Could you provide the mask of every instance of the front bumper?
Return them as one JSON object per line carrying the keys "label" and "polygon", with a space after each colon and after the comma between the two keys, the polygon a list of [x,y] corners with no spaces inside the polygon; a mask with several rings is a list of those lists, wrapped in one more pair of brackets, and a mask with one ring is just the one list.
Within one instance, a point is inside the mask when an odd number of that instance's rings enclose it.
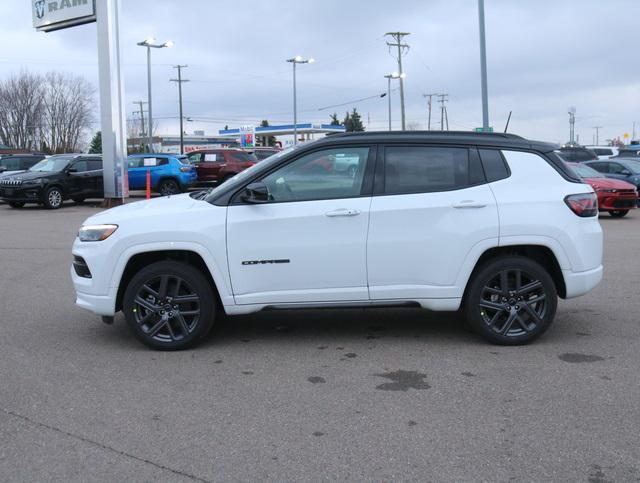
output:
{"label": "front bumper", "polygon": [[0,199],[7,202],[41,202],[41,189],[38,185],[34,187],[0,187]]}
{"label": "front bumper", "polygon": [[607,194],[601,196],[598,201],[600,211],[622,210],[627,209],[635,209],[638,205],[639,200],[635,195],[617,194]]}

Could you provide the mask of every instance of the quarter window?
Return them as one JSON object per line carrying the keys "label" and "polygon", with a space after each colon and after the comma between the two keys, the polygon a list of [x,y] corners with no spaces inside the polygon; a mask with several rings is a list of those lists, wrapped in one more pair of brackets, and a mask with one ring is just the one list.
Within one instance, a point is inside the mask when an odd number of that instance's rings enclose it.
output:
{"label": "quarter window", "polygon": [[358,197],[361,193],[366,165],[369,154],[369,147],[353,147],[332,149],[319,151],[305,155],[268,175],[262,181],[267,186],[271,200],[278,202],[316,200]]}
{"label": "quarter window", "polygon": [[479,163],[470,161],[468,149],[460,148],[415,146],[411,147],[386,147],[385,152],[385,194],[401,194],[434,192],[461,189],[484,182],[484,177]]}
{"label": "quarter window", "polygon": [[479,151],[484,172],[487,182],[492,182],[509,177],[509,171],[505,161],[500,151],[492,149],[480,149]]}

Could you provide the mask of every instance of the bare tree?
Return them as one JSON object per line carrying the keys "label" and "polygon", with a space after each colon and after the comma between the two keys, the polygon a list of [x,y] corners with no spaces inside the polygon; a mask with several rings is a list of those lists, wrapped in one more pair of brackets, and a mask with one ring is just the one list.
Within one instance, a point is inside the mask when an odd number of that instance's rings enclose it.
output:
{"label": "bare tree", "polygon": [[0,139],[2,143],[19,149],[34,149],[38,147],[42,131],[42,117],[44,110],[42,76],[24,71],[17,75],[14,75],[0,84]]}
{"label": "bare tree", "polygon": [[73,152],[78,151],[84,134],[91,128],[94,103],[94,88],[86,79],[68,74],[54,72],[50,72],[45,75],[44,94],[44,126],[48,145],[52,152],[56,153]]}

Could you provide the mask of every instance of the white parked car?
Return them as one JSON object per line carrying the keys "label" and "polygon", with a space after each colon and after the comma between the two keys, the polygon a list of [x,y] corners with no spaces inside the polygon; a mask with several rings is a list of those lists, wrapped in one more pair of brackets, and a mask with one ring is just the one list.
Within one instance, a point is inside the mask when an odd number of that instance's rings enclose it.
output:
{"label": "white parked car", "polygon": [[593,145],[591,146],[585,146],[585,148],[592,150],[598,157],[598,159],[607,159],[613,156],[617,156],[619,152],[619,148],[614,146],[599,146]]}
{"label": "white parked car", "polygon": [[[511,134],[419,132],[387,132],[337,135],[281,152],[246,170],[216,189],[126,204],[94,215],[85,221],[74,244],[71,274],[77,294],[77,305],[110,320],[121,310],[134,335],[147,345],[160,349],[179,349],[194,345],[208,333],[221,310],[232,316],[269,309],[416,306],[439,311],[456,311],[462,306],[470,323],[480,335],[497,344],[526,344],[542,334],[554,319],[558,297],[571,298],[588,293],[602,278],[602,236],[595,193],[570,170],[554,152],[556,145],[530,141]],[[357,160],[355,172],[315,169],[333,156]]]}

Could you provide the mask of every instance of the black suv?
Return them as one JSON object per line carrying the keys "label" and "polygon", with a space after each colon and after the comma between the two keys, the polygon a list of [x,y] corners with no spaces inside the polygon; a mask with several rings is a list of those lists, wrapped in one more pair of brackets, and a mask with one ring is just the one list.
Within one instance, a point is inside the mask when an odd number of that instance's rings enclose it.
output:
{"label": "black suv", "polygon": [[30,168],[38,162],[45,158],[45,155],[35,154],[8,154],[6,155],[0,155],[0,174],[9,174],[9,172],[24,171]]}
{"label": "black suv", "polygon": [[64,154],[49,157],[32,166],[28,171],[0,178],[0,199],[8,203],[11,207],[19,208],[28,203],[43,204],[46,208],[55,209],[61,207],[64,200],[71,199],[76,202],[81,202],[88,198],[103,198],[103,170],[101,157],[96,155]]}
{"label": "black suv", "polygon": [[587,161],[598,160],[598,156],[593,150],[581,147],[571,146],[566,146],[568,147],[563,147],[557,152],[564,161],[571,162],[583,162]]}

